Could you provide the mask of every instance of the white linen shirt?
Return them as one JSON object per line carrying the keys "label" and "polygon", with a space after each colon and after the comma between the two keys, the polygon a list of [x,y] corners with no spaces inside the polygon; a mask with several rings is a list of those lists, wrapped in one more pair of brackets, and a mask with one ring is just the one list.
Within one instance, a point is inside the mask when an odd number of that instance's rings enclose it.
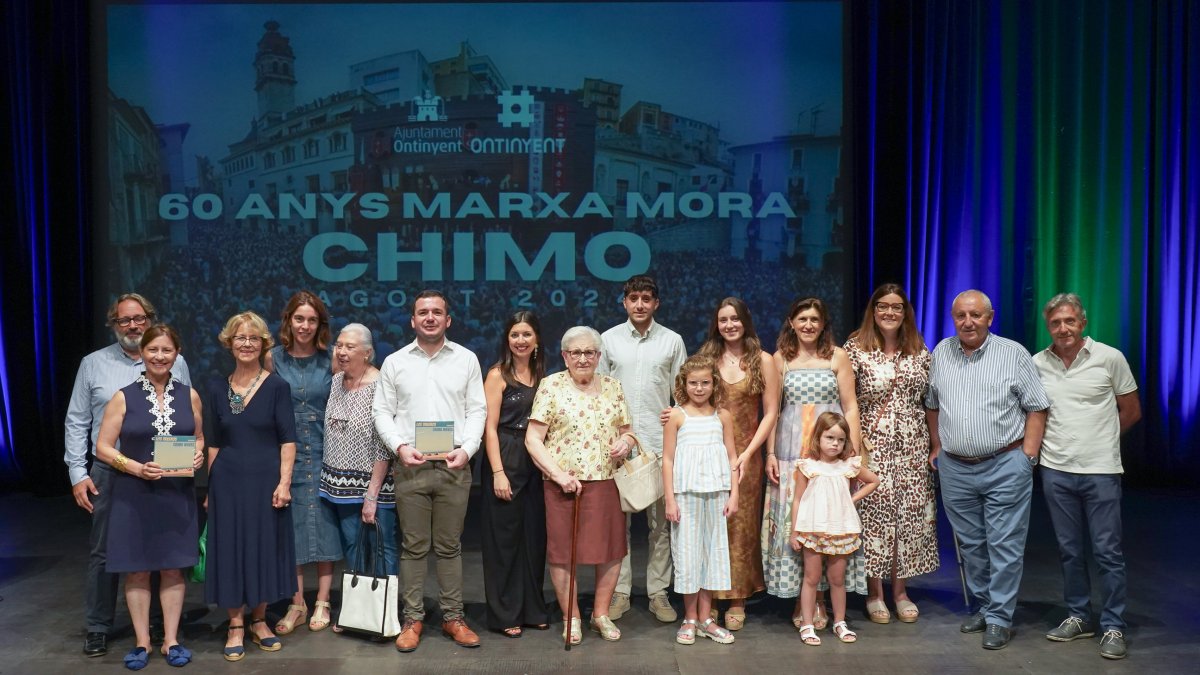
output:
{"label": "white linen shirt", "polygon": [[[68,406],[65,423],[65,459],[72,487],[88,477],[86,466],[89,444],[94,454],[99,430],[105,407],[116,392],[134,382],[145,369],[144,363],[140,356],[135,359],[129,357],[117,342],[89,354],[82,359],[74,384]],[[172,377],[191,387],[190,373],[184,357],[179,354],[171,370]]]}
{"label": "white linen shirt", "polygon": [[1049,347],[1034,355],[1033,360],[1052,403],[1046,425],[1040,459],[1042,466],[1065,472],[1084,474],[1123,474],[1120,452],[1120,424],[1116,397],[1136,391],[1138,387],[1125,358],[1117,349],[1094,341],[1088,337],[1069,369]]}
{"label": "white linen shirt", "polygon": [[486,403],[480,366],[475,354],[463,346],[448,340],[432,357],[426,354],[415,340],[386,357],[381,368],[372,407],[374,423],[381,438],[393,454],[400,445],[415,443],[415,421],[454,421],[454,446],[462,448],[470,458],[479,450],[486,414]]}
{"label": "white linen shirt", "polygon": [[669,407],[675,378],[687,357],[686,348],[682,339],[677,333],[652,320],[644,336],[636,330],[629,320],[602,333],[601,357],[597,369],[599,373],[614,376],[621,382],[633,421],[632,428],[646,450],[661,457],[663,436],[660,414],[663,409]]}

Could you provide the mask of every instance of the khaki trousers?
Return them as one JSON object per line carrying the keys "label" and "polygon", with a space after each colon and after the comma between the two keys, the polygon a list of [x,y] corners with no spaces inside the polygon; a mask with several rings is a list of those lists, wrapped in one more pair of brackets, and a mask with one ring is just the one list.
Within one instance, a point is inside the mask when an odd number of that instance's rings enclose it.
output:
{"label": "khaki trousers", "polygon": [[469,464],[461,469],[449,469],[444,461],[428,461],[417,467],[400,466],[395,471],[396,498],[402,542],[400,564],[403,588],[404,615],[406,619],[424,620],[423,590],[427,571],[427,557],[431,549],[437,556],[436,571],[440,592],[439,601],[444,621],[463,617],[461,537],[469,496],[472,474]]}

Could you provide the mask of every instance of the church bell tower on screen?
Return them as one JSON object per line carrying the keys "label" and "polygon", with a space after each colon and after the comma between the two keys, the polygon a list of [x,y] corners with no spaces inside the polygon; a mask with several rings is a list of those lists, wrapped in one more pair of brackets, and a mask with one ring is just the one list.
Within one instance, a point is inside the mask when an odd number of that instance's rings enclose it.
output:
{"label": "church bell tower on screen", "polygon": [[290,44],[290,40],[279,32],[280,24],[273,20],[265,23],[264,27],[266,31],[258,43],[254,63],[256,71],[256,80],[255,89],[258,95],[258,119],[278,119],[295,107],[295,87],[296,83],[294,67],[295,56]]}

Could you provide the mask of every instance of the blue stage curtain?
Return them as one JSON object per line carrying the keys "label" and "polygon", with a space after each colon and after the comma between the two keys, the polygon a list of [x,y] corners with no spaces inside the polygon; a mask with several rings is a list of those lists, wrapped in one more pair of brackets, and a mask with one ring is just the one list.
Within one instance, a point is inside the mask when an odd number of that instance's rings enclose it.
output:
{"label": "blue stage curtain", "polygon": [[1020,341],[1033,351],[1050,344],[1040,311],[1044,302],[1060,291],[1079,292],[1089,312],[1089,335],[1124,351],[1139,382],[1145,420],[1126,441],[1125,466],[1142,483],[1195,485],[1200,462],[1200,331],[1200,234],[1196,212],[1200,185],[1200,142],[1195,131],[1200,114],[1200,8],[1183,0],[1061,0],[1054,2],[995,0],[871,1],[851,11],[857,43],[854,90],[859,111],[858,203],[866,206],[858,221],[871,283],[899,280],[911,291],[922,333],[931,345],[954,332],[949,310],[954,295],[970,287],[986,291],[995,304],[994,332]]}
{"label": "blue stage curtain", "polygon": [[85,206],[89,197],[89,183],[84,179],[88,144],[86,3],[57,0],[9,0],[3,4],[3,81],[7,105],[6,130],[9,149],[5,158],[12,177],[1,182],[0,206],[5,233],[0,251],[0,449],[0,485],[39,492],[61,492],[67,484],[62,457],[62,432],[66,405],[78,360],[88,345],[90,318],[90,266],[85,255],[90,248]]}

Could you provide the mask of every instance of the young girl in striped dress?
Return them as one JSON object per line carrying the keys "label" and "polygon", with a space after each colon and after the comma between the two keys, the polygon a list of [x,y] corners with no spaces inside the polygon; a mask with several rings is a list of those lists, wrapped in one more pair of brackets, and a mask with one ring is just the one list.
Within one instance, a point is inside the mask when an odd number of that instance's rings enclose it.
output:
{"label": "young girl in striped dress", "polygon": [[671,523],[671,541],[675,591],[684,595],[685,610],[683,622],[676,635],[676,642],[686,645],[694,644],[698,634],[721,644],[733,643],[735,636],[710,617],[713,590],[730,590],[731,580],[726,519],[738,510],[737,478],[730,472],[736,461],[732,418],[727,410],[720,408],[725,396],[715,363],[711,358],[696,355],[684,363],[675,381],[674,398],[682,404],[673,410],[664,428],[663,471],[666,517]]}

